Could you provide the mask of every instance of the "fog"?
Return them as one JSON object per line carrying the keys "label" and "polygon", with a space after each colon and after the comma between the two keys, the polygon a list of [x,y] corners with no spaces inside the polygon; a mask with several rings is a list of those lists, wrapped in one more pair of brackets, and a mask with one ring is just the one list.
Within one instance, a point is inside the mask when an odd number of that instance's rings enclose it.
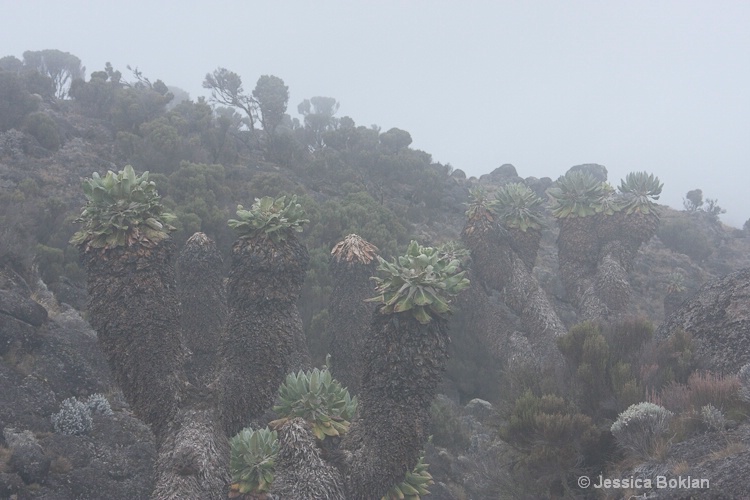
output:
{"label": "fog", "polygon": [[248,91],[262,74],[281,76],[290,89],[289,113],[296,117],[296,105],[304,99],[318,95],[334,97],[341,103],[337,116],[351,116],[357,124],[406,129],[414,139],[412,146],[432,154],[435,160],[479,177],[504,163],[513,163],[521,176],[557,177],[573,164],[598,163],[607,166],[613,185],[631,171],[644,170],[657,174],[666,186],[660,201],[680,209],[686,192],[697,187],[727,210],[721,220],[739,228],[750,216],[747,192],[750,145],[750,2],[662,1],[599,2],[521,1],[430,1],[312,2],[299,0],[280,2],[114,2],[0,0],[4,28],[0,32],[1,55],[21,56],[25,50],[59,49],[78,56],[91,74],[110,62],[128,78],[127,64],[140,69],[146,77],[185,89],[193,99],[208,92],[200,86],[205,75],[221,65],[241,75]]}

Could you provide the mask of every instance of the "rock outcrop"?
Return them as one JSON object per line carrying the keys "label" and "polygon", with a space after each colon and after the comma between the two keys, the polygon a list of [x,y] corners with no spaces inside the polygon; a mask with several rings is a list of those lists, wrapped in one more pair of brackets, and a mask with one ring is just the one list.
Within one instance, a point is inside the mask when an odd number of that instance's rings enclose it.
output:
{"label": "rock outcrop", "polygon": [[721,374],[733,374],[750,361],[750,268],[745,268],[704,284],[692,298],[684,303],[657,329],[656,338],[665,339],[678,329],[684,330],[693,336],[697,355],[707,369]]}

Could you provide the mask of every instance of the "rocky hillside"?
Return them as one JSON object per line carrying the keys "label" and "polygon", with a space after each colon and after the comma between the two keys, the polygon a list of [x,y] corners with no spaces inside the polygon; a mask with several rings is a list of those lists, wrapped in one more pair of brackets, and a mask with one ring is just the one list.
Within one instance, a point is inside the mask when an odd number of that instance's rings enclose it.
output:
{"label": "rocky hillside", "polygon": [[[695,203],[685,212],[658,206],[658,227],[634,248],[632,234],[606,234],[604,223],[593,229],[559,219],[547,193],[561,183],[503,165],[478,178],[433,161],[428,153],[410,148],[409,132],[356,126],[351,117],[335,118],[320,99],[309,105],[304,124],[284,115],[273,132],[248,128],[247,121],[234,110],[187,101],[167,109],[167,89],[147,81],[125,86],[110,68],[78,86],[69,100],[29,97],[27,109],[0,131],[0,452],[0,498],[145,498],[152,492],[155,451],[151,430],[133,416],[117,387],[86,318],[85,276],[69,241],[84,201],[81,180],[131,163],[137,171],[150,170],[166,207],[177,215],[175,241],[180,245],[197,230],[210,235],[226,258],[234,237],[225,224],[240,203],[249,206],[256,197],[295,194],[311,219],[301,236],[310,253],[310,266],[298,306],[313,363],[320,366],[333,341],[327,328],[332,282],[327,270],[331,246],[353,232],[375,244],[385,258],[399,255],[411,239],[434,246],[466,237],[467,209],[480,191],[492,196],[512,184],[527,197],[540,197],[538,249],[511,227],[500,236],[512,278],[496,277],[500,264],[484,267],[479,254],[470,265],[474,287],[457,301],[460,310],[452,320],[450,357],[439,397],[432,408],[432,441],[425,449],[434,480],[433,497],[449,499],[480,498],[602,497],[576,487],[576,476],[604,470],[609,476],[648,475],[710,477],[712,490],[632,492],[667,498],[739,498],[748,492],[740,480],[747,476],[748,392],[748,304],[750,232],[721,225],[716,207]],[[636,454],[611,429],[630,406],[648,402],[658,406],[670,433],[659,428]],[[593,272],[578,286],[561,263],[560,250],[572,228],[587,236],[572,246],[584,264],[603,267],[620,258],[624,274]],[[612,315],[606,321],[581,323],[589,310],[581,307],[604,278],[623,285],[622,304],[589,302]],[[558,321],[559,337],[538,337],[524,302],[531,297]],[[588,172],[606,192],[607,170],[598,164],[571,167],[570,172]],[[559,364],[543,368],[534,363],[542,344],[555,351]],[[593,245],[592,235],[601,239],[600,257],[584,263],[584,250]],[[652,414],[633,412],[645,421]],[[4,73],[2,86],[14,80]]]}

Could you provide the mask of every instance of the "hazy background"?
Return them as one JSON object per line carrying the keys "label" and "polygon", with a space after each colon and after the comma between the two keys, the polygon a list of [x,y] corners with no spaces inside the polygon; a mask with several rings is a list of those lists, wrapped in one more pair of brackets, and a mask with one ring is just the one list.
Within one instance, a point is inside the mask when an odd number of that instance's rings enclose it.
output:
{"label": "hazy background", "polygon": [[723,220],[739,228],[750,215],[750,2],[746,1],[418,1],[196,1],[160,2],[133,0],[126,2],[0,0],[0,54],[21,57],[25,50],[59,49],[79,56],[89,73],[102,69],[108,60],[131,81],[126,65],[138,67],[146,77],[188,90],[192,99],[207,92],[200,86],[206,74],[221,66],[240,74],[248,93],[263,73],[281,77],[290,89],[289,113],[295,117],[298,102],[317,95],[334,97],[342,104],[337,116],[351,116],[357,124],[406,129],[415,140],[411,146],[431,153],[434,159],[478,176],[511,162],[522,176],[557,177],[577,163],[605,164],[615,185],[629,171],[644,170],[657,174],[666,185],[660,201],[681,209],[684,193],[697,187],[727,210]]}

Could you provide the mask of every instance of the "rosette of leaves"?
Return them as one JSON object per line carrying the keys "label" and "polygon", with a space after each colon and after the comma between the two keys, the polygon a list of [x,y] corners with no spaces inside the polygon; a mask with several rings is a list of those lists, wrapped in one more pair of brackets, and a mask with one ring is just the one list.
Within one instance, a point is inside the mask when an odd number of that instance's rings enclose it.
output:
{"label": "rosette of leaves", "polygon": [[385,278],[373,277],[376,283],[376,290],[380,295],[366,300],[382,304],[379,310],[383,315],[409,311],[422,324],[428,324],[434,316],[443,317],[451,313],[450,298],[469,286],[469,280],[465,277],[466,271],[459,271],[462,263],[457,259],[450,260],[443,257],[437,248],[420,246],[416,241],[412,240],[407,249],[406,254],[390,262],[378,257],[380,264],[377,270],[385,274]]}
{"label": "rosette of leaves", "polygon": [[294,232],[301,232],[303,224],[310,221],[305,218],[305,212],[301,205],[297,203],[297,196],[293,195],[288,202],[285,195],[275,199],[270,197],[257,198],[248,211],[242,205],[238,205],[236,213],[238,219],[230,219],[227,224],[237,232],[241,238],[249,238],[260,235],[264,235],[276,242],[283,241]]}
{"label": "rosette of leaves", "polygon": [[232,482],[229,497],[236,498],[245,495],[261,495],[269,489],[274,477],[274,463],[279,450],[279,444],[276,430],[272,431],[267,428],[256,430],[245,428],[230,440],[230,470]]}
{"label": "rosette of leaves", "polygon": [[592,216],[604,210],[602,203],[609,198],[610,194],[606,184],[598,180],[591,175],[584,171],[570,171],[558,179],[556,185],[546,190],[551,201],[551,214],[557,218],[571,218]]}
{"label": "rosette of leaves", "polygon": [[596,213],[608,216],[620,211],[623,209],[623,202],[622,197],[618,196],[613,187],[609,183],[605,182],[602,185],[602,189],[601,196],[594,202],[593,206]]}
{"label": "rosette of leaves", "polygon": [[645,172],[630,172],[621,183],[618,190],[624,195],[625,209],[627,214],[637,213],[644,214],[656,213],[656,204],[651,200],[658,200],[663,188],[663,183],[660,183],[659,178]]}
{"label": "rosette of leaves", "polygon": [[347,390],[335,379],[331,375],[330,371],[326,368],[322,370],[316,368],[310,371],[289,374],[279,388],[278,403],[274,407],[274,411],[283,416],[281,420],[273,421],[273,426],[282,425],[289,419],[296,417],[302,417],[311,424],[313,434],[321,441],[330,436],[338,437],[344,435],[348,430],[357,406],[357,397],[352,398]]}
{"label": "rosette of leaves", "polygon": [[469,203],[465,204],[469,207],[466,212],[466,216],[470,219],[480,214],[489,213],[492,202],[486,192],[481,188],[478,188],[469,190]]}
{"label": "rosette of leaves", "polygon": [[530,229],[541,230],[544,225],[542,214],[543,200],[527,186],[521,183],[510,183],[500,187],[495,194],[495,199],[490,202],[489,207],[498,217],[500,223],[507,229],[519,229],[524,232]]}
{"label": "rosette of leaves", "polygon": [[453,239],[438,246],[438,251],[441,259],[450,261],[457,260],[460,262],[461,269],[469,269],[471,265],[471,252],[460,242]]}
{"label": "rosette of leaves", "polygon": [[424,463],[424,455],[422,455],[414,468],[411,472],[407,472],[403,480],[397,484],[393,485],[386,494],[380,500],[419,500],[421,496],[430,494],[427,487],[434,483],[432,476],[427,470],[429,465]]}
{"label": "rosette of leaves", "polygon": [[138,177],[132,167],[128,165],[116,174],[110,170],[103,178],[95,172],[92,177],[83,181],[83,189],[87,202],[81,214],[75,222],[84,224],[83,228],[74,234],[71,240],[72,244],[83,247],[87,251],[91,249],[109,249],[122,246],[128,246],[138,243],[150,249],[175,229],[169,223],[175,221],[175,216],[165,211],[153,181],[148,181],[149,173],[145,172]]}

